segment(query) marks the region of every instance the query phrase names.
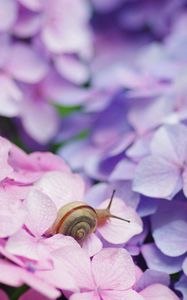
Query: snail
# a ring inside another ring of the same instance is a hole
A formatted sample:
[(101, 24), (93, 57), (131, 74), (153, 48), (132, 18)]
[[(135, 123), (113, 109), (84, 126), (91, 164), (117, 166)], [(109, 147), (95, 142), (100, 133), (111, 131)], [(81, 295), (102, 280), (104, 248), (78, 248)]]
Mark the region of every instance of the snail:
[(84, 240), (100, 226), (104, 225), (109, 218), (115, 218), (129, 223), (130, 221), (117, 216), (111, 214), (110, 210), (114, 196), (116, 190), (114, 190), (107, 208), (103, 209), (95, 209), (84, 202), (77, 201), (69, 203), (62, 207), (58, 212), (57, 217), (51, 228), (47, 232), (48, 234), (53, 235), (59, 233), (66, 235), (71, 236), (81, 245), (83, 244)]

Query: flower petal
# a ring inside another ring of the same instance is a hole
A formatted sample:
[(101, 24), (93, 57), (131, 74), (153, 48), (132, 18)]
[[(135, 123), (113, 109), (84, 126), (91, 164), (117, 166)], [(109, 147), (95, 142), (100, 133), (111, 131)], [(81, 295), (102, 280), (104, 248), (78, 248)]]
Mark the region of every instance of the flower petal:
[(101, 290), (105, 290), (109, 289), (114, 290), (125, 290), (130, 288), (135, 282), (135, 266), (131, 257), (129, 253), (125, 249), (105, 248), (93, 257), (92, 264), (92, 269), (97, 287), (100, 287)]
[[(180, 181), (180, 169), (176, 165), (169, 162), (163, 158), (155, 155), (152, 155), (142, 160), (135, 171), (135, 175), (133, 185), (133, 190), (143, 194), (143, 195), (150, 196), (158, 198), (170, 198), (173, 193), (177, 193), (181, 188), (182, 184)], [(176, 190), (177, 187), (177, 192)]]
[(178, 125), (168, 125), (159, 129), (156, 133), (152, 141), (151, 146), (152, 153), (155, 155), (161, 156), (167, 160), (168, 161), (178, 164), (183, 164), (184, 161), (186, 157), (187, 149), (187, 127), (181, 124), (176, 124)]
[(38, 246), (37, 240), (25, 231), (26, 230), (21, 229), (13, 235), (11, 236), (7, 242), (6, 247), (5, 249), (12, 254), (24, 257), (35, 260), (37, 260), (39, 259)]
[[(114, 198), (113, 203), (110, 210), (111, 214), (125, 219), (131, 221), (129, 222), (128, 222), (120, 220), (113, 218), (109, 218), (106, 222), (106, 223), (101, 226), (97, 228), (99, 233), (103, 236), (104, 239), (113, 244), (121, 244), (126, 242), (135, 235), (136, 235), (142, 232), (143, 227), (141, 219), (135, 211), (135, 210), (130, 207), (126, 206), (126, 205), (122, 200), (118, 198)], [(105, 201), (98, 207), (101, 208), (106, 208), (109, 202), (109, 199)]]
[(163, 254), (155, 245), (156, 244), (146, 244), (145, 246), (144, 244), (141, 250), (145, 260), (147, 264), (150, 269), (155, 270), (169, 274), (176, 273), (180, 271), (182, 267), (182, 263), (184, 259), (184, 256), (175, 257), (171, 257)]
[(53, 252), (53, 260), (57, 266), (61, 264), (63, 269), (65, 273), (69, 274), (73, 278), (79, 289), (84, 288), (91, 290), (95, 290), (95, 285), (92, 276), (91, 269), (91, 265), (89, 257), (86, 253), (82, 248), (77, 246), (73, 247), (71, 247), (67, 246), (62, 249), (57, 250)]
[(91, 257), (97, 253), (101, 250), (103, 246), (101, 241), (93, 232), (92, 234), (88, 236), (86, 240), (84, 242), (82, 247), (90, 257)]
[(84, 194), (84, 183), (80, 176), (68, 172), (53, 171), (49, 172), (48, 172), (44, 175), (42, 177), (35, 185), (36, 188), (50, 197), (56, 205), (57, 209), (64, 205), (68, 203), (68, 202), (79, 201), (83, 200)]
[(153, 237), (157, 246), (164, 254), (169, 256), (176, 257), (184, 254), (187, 250), (187, 238), (186, 240), (187, 232), (187, 210), (186, 203), (177, 201), (178, 202), (170, 202), (162, 201), (162, 202), (157, 212), (151, 217), (152, 225)]
[(125, 290), (120, 291), (114, 290), (109, 290), (101, 291), (101, 295), (103, 300), (120, 300), (124, 299), (133, 300), (144, 300), (144, 298), (139, 294), (135, 291), (130, 289), (131, 290), (123, 291)]
[(156, 284), (152, 285), (143, 290), (140, 294), (144, 297), (145, 300), (179, 300), (179, 298), (175, 295), (173, 291), (172, 291), (167, 287), (163, 285), (159, 284)]
[(16, 1), (12, 0), (8, 0), (4, 1), (0, 1), (0, 31), (7, 31), (12, 27), (16, 20), (17, 16), (18, 9), (18, 5), (17, 5)]
[(97, 292), (92, 292), (92, 291), (90, 292), (79, 293), (73, 294), (70, 298), (70, 300), (81, 300), (79, 299), (84, 300), (100, 300), (100, 297), (95, 293)]
[(26, 225), (33, 234), (37, 236), (40, 236), (51, 226), (55, 219), (57, 215), (57, 210), (55, 205), (53, 201), (45, 194), (35, 189), (33, 189), (29, 194), (25, 202), (26, 207), (28, 212), (26, 221)]
[(40, 81), (46, 74), (48, 69), (47, 64), (42, 56), (29, 46), (25, 44), (21, 43), (17, 43), (11, 47), (10, 55), (7, 61), (6, 66), (7, 71), (10, 72), (13, 77), (18, 80), (28, 83), (34, 83)]

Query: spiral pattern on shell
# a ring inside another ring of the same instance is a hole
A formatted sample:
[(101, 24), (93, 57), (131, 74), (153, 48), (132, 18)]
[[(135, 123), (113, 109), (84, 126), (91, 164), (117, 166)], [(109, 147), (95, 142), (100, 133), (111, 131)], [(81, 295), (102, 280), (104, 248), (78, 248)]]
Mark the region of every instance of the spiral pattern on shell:
[(59, 210), (57, 218), (55, 222), (52, 227), (52, 234), (55, 234), (60, 233), (66, 235), (71, 236), (81, 244), (82, 244), (85, 239), (86, 239), (88, 235), (95, 231), (95, 230), (97, 226), (97, 215), (95, 210), (91, 207), (83, 202), (73, 202), (66, 205)]

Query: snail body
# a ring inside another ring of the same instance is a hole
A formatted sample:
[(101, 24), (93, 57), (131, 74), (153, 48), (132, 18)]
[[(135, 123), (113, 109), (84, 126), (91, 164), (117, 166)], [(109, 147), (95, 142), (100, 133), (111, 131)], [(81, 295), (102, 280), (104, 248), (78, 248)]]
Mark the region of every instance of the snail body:
[(60, 208), (58, 212), (57, 217), (51, 228), (46, 232), (51, 235), (60, 233), (65, 235), (72, 236), (78, 243), (82, 245), (82, 244), (90, 234), (96, 231), (97, 227), (102, 226), (106, 223), (109, 218), (114, 218), (119, 219), (123, 221), (129, 222), (129, 221), (119, 217), (115, 216), (110, 213), (110, 209), (114, 195), (114, 191), (109, 203), (108, 207), (104, 209), (95, 209), (84, 202), (77, 201), (69, 203)]

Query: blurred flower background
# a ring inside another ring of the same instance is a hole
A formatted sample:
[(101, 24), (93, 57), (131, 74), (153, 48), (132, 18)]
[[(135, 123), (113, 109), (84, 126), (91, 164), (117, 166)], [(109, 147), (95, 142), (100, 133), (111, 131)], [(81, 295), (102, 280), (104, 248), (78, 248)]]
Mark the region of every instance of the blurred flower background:
[[(23, 300), (39, 299), (102, 300), (187, 300), (187, 87), (187, 0), (0, 0), (0, 200), (0, 299)], [(53, 223), (60, 208), (71, 201), (84, 201), (95, 208), (105, 208), (114, 189), (116, 193), (111, 212), (120, 217), (130, 219), (130, 223), (125, 225), (116, 220), (110, 220), (89, 237), (81, 248), (73, 238), (58, 234), (46, 237), (46, 231)]]

